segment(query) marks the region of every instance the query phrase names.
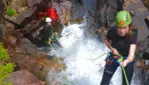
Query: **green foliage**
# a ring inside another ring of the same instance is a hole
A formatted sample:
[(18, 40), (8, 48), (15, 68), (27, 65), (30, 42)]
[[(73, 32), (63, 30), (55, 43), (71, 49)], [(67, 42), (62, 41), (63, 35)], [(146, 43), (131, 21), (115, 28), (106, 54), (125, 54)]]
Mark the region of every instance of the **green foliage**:
[(0, 44), (0, 63), (3, 62), (3, 64), (0, 64), (0, 85), (10, 85), (12, 84), (4, 81), (4, 80), (9, 77), (11, 76), (9, 75), (13, 72), (14, 68), (15, 65), (11, 63), (5, 63), (5, 61), (9, 58), (8, 55), (7, 50), (4, 49), (1, 43)]
[(11, 76), (9, 75), (13, 72), (14, 68), (14, 65), (12, 63), (8, 63), (5, 65), (0, 65), (0, 85), (9, 85), (11, 84), (3, 81), (3, 80), (9, 77)]
[(10, 7), (10, 5), (12, 2), (12, 0), (0, 0), (0, 3), (3, 3), (4, 5), (4, 9), (5, 7), (4, 11), (5, 10), (3, 14), (5, 14), (11, 17), (12, 15), (13, 17), (16, 13), (16, 10), (15, 9)]
[(7, 50), (3, 48), (2, 43), (0, 43), (0, 61), (3, 60), (1, 61), (6, 61), (8, 59), (8, 55)]
[(14, 16), (16, 14), (16, 10), (13, 8), (7, 8), (7, 15), (10, 16)]

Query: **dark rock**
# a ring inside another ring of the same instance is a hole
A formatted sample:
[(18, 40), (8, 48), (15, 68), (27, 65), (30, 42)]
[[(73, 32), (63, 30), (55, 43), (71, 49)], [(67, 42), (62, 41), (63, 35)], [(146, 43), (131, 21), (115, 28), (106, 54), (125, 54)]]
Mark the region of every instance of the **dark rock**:
[(149, 50), (148, 52), (144, 52), (143, 54), (143, 58), (149, 60)]
[(71, 21), (73, 19), (82, 18), (85, 12), (85, 10), (83, 6), (83, 4), (80, 4), (76, 3), (72, 5), (71, 12)]
[(144, 40), (139, 42), (137, 47), (137, 51), (136, 54), (137, 52), (136, 58), (135, 67), (139, 70), (141, 71), (138, 73), (140, 79), (138, 79), (142, 81), (142, 84), (139, 85), (148, 85), (149, 83), (148, 81), (149, 77), (149, 60), (148, 62), (149, 58), (149, 37), (148, 37)]
[(144, 39), (146, 40), (141, 41), (138, 43), (137, 52), (136, 51), (137, 55), (138, 56), (142, 58), (148, 59), (149, 55), (148, 57), (149, 51), (149, 38)]
[(145, 18), (145, 22), (149, 30), (149, 15)]
[(52, 3), (52, 7), (55, 8), (57, 13), (59, 17), (60, 24), (64, 24), (68, 23), (71, 17), (71, 14), (72, 2), (67, 0), (63, 0), (61, 1), (59, 2), (61, 3), (54, 2), (56, 3)]
[(149, 0), (142, 0), (145, 5), (145, 6), (149, 8)]
[(108, 0), (96, 0), (97, 2), (97, 10), (101, 10), (105, 5), (107, 1)]
[(149, 83), (148, 79), (149, 81), (149, 71), (147, 71), (143, 70), (141, 74), (143, 82), (143, 85), (148, 85)]
[(55, 32), (56, 31), (59, 35), (62, 29), (62, 25), (59, 24), (62, 23), (60, 24), (68, 23), (68, 22), (70, 19), (70, 15), (71, 3), (70, 1), (66, 1), (64, 2), (60, 1), (60, 3), (52, 3), (52, 7), (58, 10), (57, 11), (57, 12), (59, 16), (59, 19), (60, 23), (59, 22), (55, 22), (51, 24), (54, 26), (48, 27), (47, 27), (46, 23), (40, 18), (38, 14), (40, 13), (38, 12), (46, 12), (46, 8), (50, 7), (48, 6), (49, 2), (46, 1), (48, 0), (38, 0), (34, 2), (33, 0), (30, 0), (28, 1), (33, 4), (30, 4), (31, 8), (30, 8), (22, 14), (17, 18), (18, 23), (24, 27), (21, 29), (21, 33), (26, 37), (34, 44), (40, 47), (47, 45), (48, 45), (47, 43), (49, 39), (49, 35), (50, 36), (52, 35), (52, 31), (50, 31), (54, 28)]
[(45, 25), (47, 24), (40, 20), (37, 21), (33, 20), (34, 21), (30, 21), (32, 22), (28, 24), (20, 31), (24, 34), (24, 36), (30, 40), (31, 42), (37, 46), (40, 46), (38, 47), (47, 45), (49, 44), (45, 44), (48, 42), (48, 39), (51, 34), (51, 28), (50, 28)]
[(3, 24), (3, 17), (4, 9), (4, 5), (1, 1), (0, 4), (0, 42), (2, 40), (3, 34), (3, 27), (2, 22)]
[[(14, 52), (9, 52), (11, 58), (11, 62), (13, 62), (18, 65), (17, 66), (15, 69), (20, 70), (24, 70), (24, 69), (29, 71), (30, 72), (39, 79), (45, 81), (46, 81), (47, 76), (49, 71), (53, 69), (54, 70), (57, 72), (61, 71), (60, 65), (56, 62), (58, 62), (58, 60), (49, 60), (47, 54), (48, 53), (36, 51), (36, 53), (27, 54), (23, 52), (16, 52), (12, 51)], [(64, 63), (63, 66), (64, 67), (65, 67)], [(61, 59), (62, 61), (64, 60), (62, 59)]]
[(21, 39), (21, 46), (20, 44), (21, 48), (23, 48), (27, 54), (36, 53), (38, 49), (36, 46), (37, 45), (32, 44), (32, 42), (26, 38), (22, 38), (24, 39)]
[(106, 15), (107, 25), (109, 26), (113, 25), (112, 24), (115, 20), (115, 16), (118, 11), (124, 9), (122, 8), (123, 4), (123, 0), (108, 0), (107, 3)]
[(28, 0), (28, 6), (32, 8), (33, 7), (38, 4), (42, 1), (44, 0)]
[[(147, 60), (143, 59), (137, 59), (137, 62), (136, 60), (135, 64), (134, 77), (133, 78), (136, 83), (136, 85), (148, 85), (149, 83), (148, 81), (149, 77), (149, 65), (147, 65), (145, 61)], [(135, 84), (134, 83), (134, 85), (135, 85)]]
[(48, 7), (48, 3), (44, 1), (39, 2), (41, 3), (35, 5), (34, 7), (30, 8), (19, 16), (18, 18), (17, 16), (17, 21), (20, 25), (25, 26), (33, 20), (37, 20), (40, 19), (38, 14), (40, 13), (38, 12), (46, 12), (46, 8)]
[(122, 10), (123, 4), (123, 0), (97, 0), (97, 9), (96, 16), (95, 20), (96, 18), (96, 23), (98, 23), (98, 26), (96, 27), (100, 28), (104, 26), (110, 26), (114, 23), (115, 19), (115, 17), (116, 13), (120, 10)]
[(103, 6), (105, 7), (101, 7), (103, 8), (97, 11), (95, 16), (97, 17), (95, 19), (96, 23), (98, 23), (97, 26), (97, 28), (100, 28), (106, 25), (107, 22), (106, 17), (106, 5)]
[(80, 3), (78, 4), (83, 4), (83, 0), (73, 0), (74, 5), (75, 4)]
[(0, 24), (0, 41), (2, 41), (3, 33), (3, 26), (4, 25)]
[(144, 5), (142, 1), (143, 0), (131, 0), (133, 1), (129, 0), (127, 0), (131, 3), (126, 2), (128, 3), (128, 5), (125, 9), (125, 10), (132, 11), (133, 11), (135, 15), (132, 17), (133, 21), (132, 20), (132, 25), (136, 26), (138, 29), (138, 41), (143, 41), (148, 35), (149, 37), (149, 35), (148, 21), (146, 19), (147, 15), (148, 17), (149, 11), (148, 10)]
[(1, 1), (0, 4), (0, 14), (4, 13), (4, 5)]

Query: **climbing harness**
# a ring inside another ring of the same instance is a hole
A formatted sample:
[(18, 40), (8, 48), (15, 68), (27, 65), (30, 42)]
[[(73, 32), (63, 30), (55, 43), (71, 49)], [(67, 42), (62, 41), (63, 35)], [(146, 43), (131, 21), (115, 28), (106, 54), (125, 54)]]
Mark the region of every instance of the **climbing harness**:
[[(107, 65), (108, 64), (112, 64), (114, 60), (113, 54), (112, 56), (110, 52), (108, 56), (105, 60)], [(126, 82), (127, 85), (129, 85), (128, 79), (126, 73), (126, 72), (123, 66), (121, 66), (122, 70), (123, 71)], [(117, 61), (120, 63), (125, 59), (122, 58), (124, 57), (119, 54), (118, 57), (119, 57)]]
[(111, 51), (107, 56), (105, 60), (106, 64), (104, 65), (109, 65), (113, 63), (114, 59), (114, 56), (113, 58), (114, 55), (112, 55)]
[[(111, 52), (106, 59), (106, 64), (112, 64), (114, 60), (114, 58), (112, 54), (111, 56)], [(127, 85), (129, 85), (128, 79), (126, 73), (126, 72), (123, 66), (121, 66), (122, 70), (123, 71), (126, 82)], [(119, 62), (117, 63), (119, 63), (123, 62), (124, 58), (123, 60), (123, 55), (122, 57), (119, 53), (118, 57), (119, 57), (117, 61)]]
[[(59, 56), (58, 55), (58, 60), (60, 67), (62, 71), (63, 73), (64, 71), (64, 69)], [(65, 74), (64, 77), (64, 78), (67, 83), (66, 85), (70, 85), (68, 80)]]
[[(56, 34), (56, 30), (55, 32), (54, 28), (51, 28), (51, 34), (48, 39), (48, 43), (58, 43), (60, 45), (58, 41), (60, 38), (60, 36)], [(52, 25), (52, 27), (53, 27), (53, 26)]]

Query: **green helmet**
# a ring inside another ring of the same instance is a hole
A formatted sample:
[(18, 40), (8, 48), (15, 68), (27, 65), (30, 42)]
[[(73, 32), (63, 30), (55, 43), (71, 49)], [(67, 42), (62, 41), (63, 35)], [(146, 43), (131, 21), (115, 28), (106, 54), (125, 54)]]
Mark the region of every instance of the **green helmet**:
[(131, 25), (132, 19), (130, 13), (127, 11), (123, 10), (123, 11), (118, 12), (116, 16), (116, 26), (119, 27), (124, 27), (129, 25), (130, 23)]

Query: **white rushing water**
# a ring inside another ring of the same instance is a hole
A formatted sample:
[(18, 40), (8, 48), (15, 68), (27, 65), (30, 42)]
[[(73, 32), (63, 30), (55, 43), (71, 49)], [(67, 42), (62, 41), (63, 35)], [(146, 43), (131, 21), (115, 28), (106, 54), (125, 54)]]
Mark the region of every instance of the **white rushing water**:
[[(48, 54), (51, 55), (59, 56), (63, 58), (64, 58), (64, 62), (66, 66), (66, 70), (59, 73), (57, 73), (53, 70), (50, 71), (48, 75), (48, 80), (50, 85), (63, 85), (67, 84), (67, 79), (69, 84), (70, 85), (100, 85), (100, 84), (102, 77), (105, 63), (104, 59), (106, 58), (107, 54), (102, 56), (99, 59), (99, 56), (105, 53), (109, 52), (109, 50), (105, 45), (103, 42), (99, 41), (101, 39), (97, 39), (97, 37), (90, 34), (89, 33), (88, 31), (94, 26), (94, 19), (96, 19), (92, 17), (87, 20), (85, 18), (82, 24), (74, 24), (64, 27), (62, 32), (61, 35), (62, 35), (60, 39), (58, 40), (61, 45), (61, 47), (59, 47), (59, 45), (54, 44), (52, 48), (51, 49), (52, 51)], [(82, 9), (79, 13), (78, 11), (79, 15), (83, 10), (84, 17), (85, 16), (89, 15), (88, 11), (89, 12), (94, 15), (96, 6), (96, 0), (83, 0), (83, 5), (84, 9)], [(116, 71), (112, 78), (110, 85), (122, 85), (122, 77), (121, 68), (119, 67)], [(140, 83), (140, 77), (139, 79), (137, 74), (133, 77), (132, 84), (130, 85), (143, 85), (141, 84)], [(67, 78), (66, 80), (64, 77), (65, 75)], [(58, 82), (62, 82), (60, 84), (56, 83)], [(137, 70), (135, 73), (138, 74)], [(85, 13), (84, 11), (85, 8)]]
[[(57, 46), (53, 46), (52, 50), (50, 54), (50, 55), (54, 55), (59, 56), (64, 58), (64, 63), (65, 63), (67, 68), (66, 68), (65, 72), (59, 73), (53, 73), (53, 71), (50, 71), (48, 77), (50, 84), (51, 85), (56, 85), (54, 80), (58, 81), (64, 84), (66, 84), (66, 78), (65, 80), (63, 76), (66, 76), (69, 82), (69, 85), (99, 85), (102, 77), (105, 63), (104, 59), (108, 55), (106, 54), (100, 57), (99, 56), (110, 51), (109, 50), (105, 45), (106, 44), (102, 43), (97, 39), (93, 36), (89, 35), (85, 32), (85, 24), (74, 24), (66, 27), (64, 27), (64, 28), (61, 35), (63, 36), (59, 39), (59, 43), (60, 43), (62, 47)], [(121, 85), (121, 69), (119, 68), (114, 75), (112, 79), (111, 85)]]

